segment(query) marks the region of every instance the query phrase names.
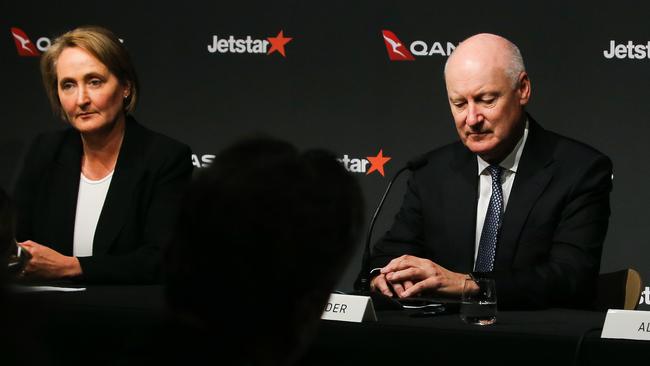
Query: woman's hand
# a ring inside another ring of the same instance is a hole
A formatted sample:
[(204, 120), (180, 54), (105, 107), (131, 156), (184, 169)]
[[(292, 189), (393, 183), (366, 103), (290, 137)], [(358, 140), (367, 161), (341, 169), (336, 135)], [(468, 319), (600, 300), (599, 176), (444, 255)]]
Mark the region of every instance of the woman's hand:
[(18, 244), (32, 256), (21, 273), (23, 277), (38, 279), (56, 279), (76, 277), (82, 274), (81, 266), (77, 258), (72, 256), (66, 256), (48, 247), (30, 240)]

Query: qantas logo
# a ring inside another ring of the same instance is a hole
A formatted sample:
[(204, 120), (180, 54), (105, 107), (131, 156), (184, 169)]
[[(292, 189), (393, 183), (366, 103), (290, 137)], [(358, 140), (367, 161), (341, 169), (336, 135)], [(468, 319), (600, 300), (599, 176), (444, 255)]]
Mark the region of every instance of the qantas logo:
[(416, 59), (413, 56), (406, 48), (403, 44), (397, 37), (394, 33), (388, 30), (382, 30), (382, 33), (389, 57), (391, 61), (412, 61)]
[(389, 59), (392, 61), (414, 61), (416, 56), (433, 56), (437, 55), (442, 56), (448, 56), (452, 53), (456, 46), (453, 42), (445, 42), (445, 47), (442, 42), (437, 41), (430, 44), (424, 41), (418, 40), (411, 42), (408, 48), (406, 46), (391, 30), (382, 30), (382, 36), (385, 44)]
[(392, 158), (383, 155), (383, 149), (381, 149), (376, 156), (371, 156), (364, 158), (352, 158), (346, 154), (341, 158), (337, 159), (344, 167), (348, 171), (354, 173), (364, 173), (368, 175), (374, 172), (377, 172), (383, 176), (385, 175), (384, 165)]
[(51, 43), (49, 39), (44, 37), (39, 38), (36, 44), (33, 43), (23, 30), (19, 29), (21, 28), (12, 27), (10, 31), (14, 39), (17, 51), (19, 56), (28, 57), (35, 57), (40, 56), (41, 52), (39, 51), (45, 51), (49, 47)]
[[(19, 56), (28, 57), (35, 57), (40, 56), (42, 52), (44, 52), (51, 46), (51, 42), (50, 38), (46, 37), (41, 37), (36, 40), (36, 43), (33, 43), (26, 33), (21, 29), (13, 26), (10, 30), (15, 42), (16, 48)], [(119, 38), (120, 43), (124, 43), (123, 39)]]
[(205, 168), (211, 165), (215, 157), (215, 155), (211, 154), (206, 154), (200, 155), (196, 154), (192, 154), (192, 163), (194, 167), (199, 168)]
[(226, 54), (230, 53), (247, 54), (261, 54), (270, 55), (277, 52), (283, 57), (287, 58), (285, 47), (294, 37), (284, 37), (283, 29), (274, 37), (267, 37), (264, 39), (255, 39), (248, 35), (244, 38), (237, 38), (231, 34), (229, 37), (222, 37), (214, 34), (212, 38), (212, 43), (207, 45), (207, 49), (209, 53), (215, 53)]

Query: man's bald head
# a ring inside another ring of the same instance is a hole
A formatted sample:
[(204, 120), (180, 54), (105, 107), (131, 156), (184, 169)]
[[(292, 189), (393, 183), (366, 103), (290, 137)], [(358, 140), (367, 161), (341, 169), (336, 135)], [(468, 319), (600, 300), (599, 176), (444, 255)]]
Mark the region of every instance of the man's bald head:
[(445, 80), (450, 107), (461, 140), (471, 151), (490, 163), (499, 162), (510, 153), (523, 133), (525, 126), (525, 107), (529, 100), (531, 92), (531, 84), (524, 67), (520, 52), (513, 43), (502, 37), (491, 34), (478, 34), (467, 39), (458, 46), (449, 58), (445, 67)]
[(513, 87), (517, 86), (518, 79), (520, 74), (525, 71), (525, 65), (520, 50), (515, 44), (503, 37), (494, 34), (486, 33), (482, 33), (470, 37), (461, 42), (448, 59), (445, 65), (444, 73), (446, 77), (448, 68), (465, 63), (471, 63), (481, 65), (487, 65), (501, 69), (512, 83)]

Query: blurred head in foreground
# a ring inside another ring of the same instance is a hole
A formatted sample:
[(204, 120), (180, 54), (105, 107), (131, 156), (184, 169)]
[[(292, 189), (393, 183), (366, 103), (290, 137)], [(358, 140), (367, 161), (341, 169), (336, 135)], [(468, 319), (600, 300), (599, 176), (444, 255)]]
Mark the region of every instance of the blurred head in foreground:
[(197, 330), (218, 335), (227, 341), (219, 344), (239, 359), (248, 359), (255, 364), (290, 364), (308, 344), (329, 296), (353, 254), (363, 220), (363, 201), (358, 183), (328, 151), (319, 150), (299, 151), (289, 143), (269, 138), (254, 138), (242, 141), (228, 148), (216, 157), (212, 165), (198, 176), (185, 198), (176, 237), (166, 252), (167, 276), (167, 296), (172, 309), (179, 320)]

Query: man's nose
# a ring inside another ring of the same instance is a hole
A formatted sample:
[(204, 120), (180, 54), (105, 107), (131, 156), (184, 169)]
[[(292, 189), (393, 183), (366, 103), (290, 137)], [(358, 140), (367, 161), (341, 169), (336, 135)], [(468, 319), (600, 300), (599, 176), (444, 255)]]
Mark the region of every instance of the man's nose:
[(484, 118), (479, 109), (474, 103), (469, 103), (468, 106), (468, 113), (466, 117), (466, 123), (468, 126), (473, 128), (483, 122)]

